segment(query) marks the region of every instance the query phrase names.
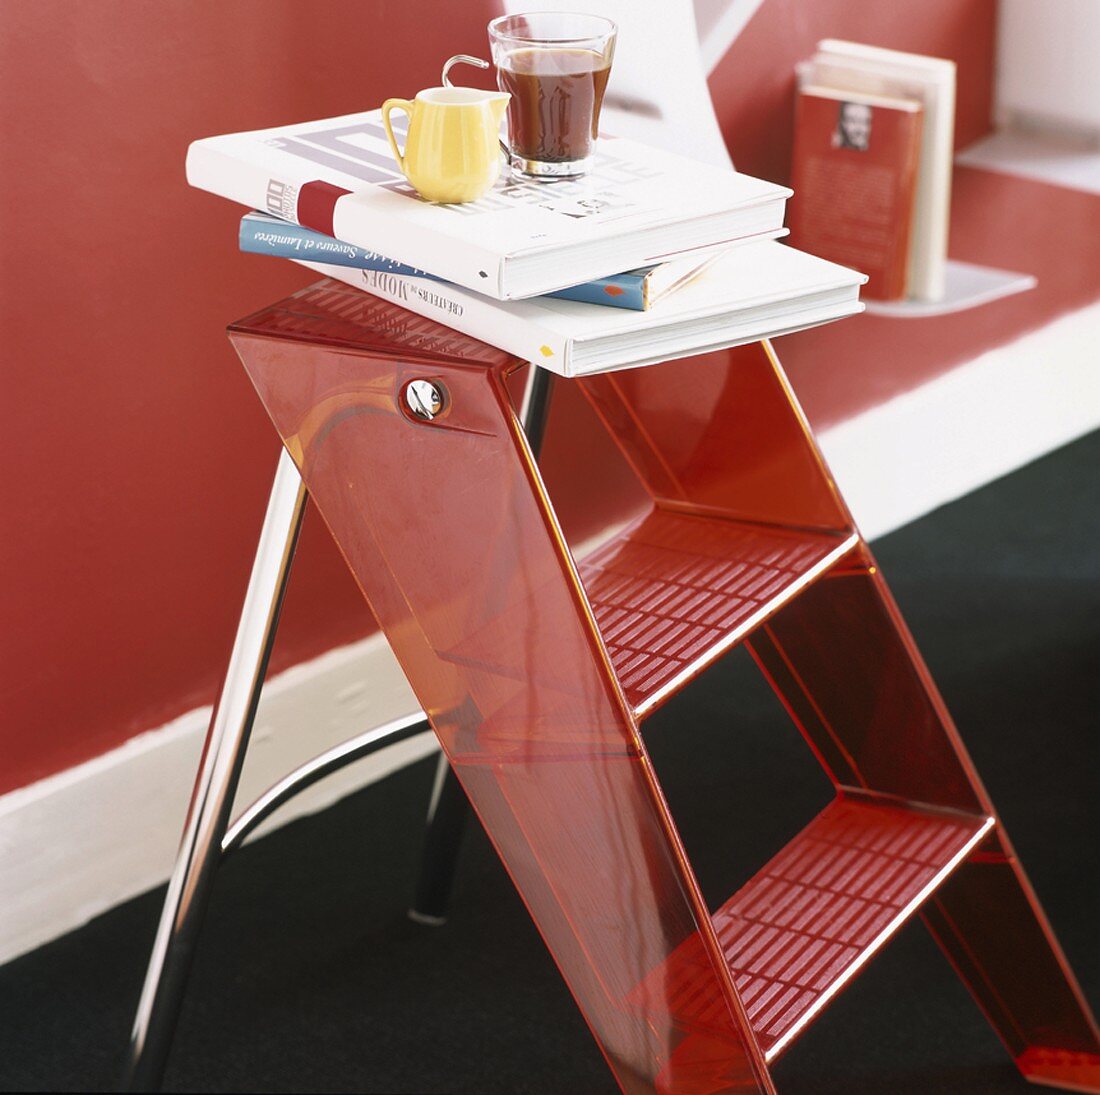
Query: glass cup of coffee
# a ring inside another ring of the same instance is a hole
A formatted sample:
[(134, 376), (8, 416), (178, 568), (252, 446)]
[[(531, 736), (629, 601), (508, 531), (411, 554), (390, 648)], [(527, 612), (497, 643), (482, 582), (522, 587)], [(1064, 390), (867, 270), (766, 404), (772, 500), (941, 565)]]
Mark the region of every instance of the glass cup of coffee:
[(600, 111), (613, 60), (617, 28), (611, 20), (587, 14), (547, 12), (504, 16), (489, 22), (488, 30), (499, 89), (512, 95), (508, 109), (509, 161), (514, 172), (524, 177), (543, 180), (568, 179), (583, 175), (591, 167), (597, 138)]

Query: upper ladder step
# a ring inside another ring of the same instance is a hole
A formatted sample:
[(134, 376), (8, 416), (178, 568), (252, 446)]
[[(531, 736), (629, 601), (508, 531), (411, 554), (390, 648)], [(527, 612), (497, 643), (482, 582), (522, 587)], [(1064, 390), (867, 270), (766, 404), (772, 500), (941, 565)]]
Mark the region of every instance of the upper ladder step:
[(655, 509), (631, 524), (579, 564), (579, 572), (623, 691), (638, 717), (645, 716), (743, 638), (761, 622), (857, 544), (857, 537), (690, 515)]
[[(752, 630), (858, 544), (858, 534), (819, 532), (671, 512), (657, 508), (649, 511), (577, 563), (579, 575), (613, 668), (627, 700), (638, 718), (646, 716)], [(467, 635), (442, 655), (456, 663), (527, 682), (530, 668), (528, 647), (517, 639), (514, 621), (506, 611)], [(540, 686), (568, 691), (578, 687), (569, 669), (545, 660), (539, 666)], [(535, 587), (529, 596), (536, 601), (543, 591)]]
[[(994, 824), (993, 818), (885, 805), (842, 797), (835, 800), (711, 917), (713, 925), (759, 1046), (769, 1061), (775, 1059), (966, 856)], [(700, 937), (696, 934), (635, 991), (641, 1006), (652, 993), (669, 994), (674, 1012), (688, 1029), (705, 1030), (722, 1004), (719, 986), (712, 974)]]

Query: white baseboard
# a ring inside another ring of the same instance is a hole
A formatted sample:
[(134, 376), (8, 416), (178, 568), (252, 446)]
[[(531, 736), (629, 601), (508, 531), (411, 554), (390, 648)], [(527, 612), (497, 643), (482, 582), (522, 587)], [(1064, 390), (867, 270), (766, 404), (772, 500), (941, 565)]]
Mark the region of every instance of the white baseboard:
[[(171, 869), (211, 712), (208, 707), (189, 712), (163, 727), (144, 733), (96, 759), (0, 797), (0, 963), (77, 927), (110, 908), (165, 881)], [(265, 685), (237, 801), (245, 804), (305, 760), (369, 728), (418, 710), (418, 705), (383, 636), (375, 635), (278, 674)], [(372, 755), (305, 791), (262, 826), (256, 836), (301, 815), (324, 808), (349, 793), (437, 750), (436, 738), (429, 731)]]
[(1066, 314), (1046, 326), (985, 354), (923, 385), (821, 432), (818, 442), (865, 538), (873, 540), (1100, 427), (1100, 303)]
[(1060, 132), (1004, 128), (969, 146), (956, 157), (955, 163), (997, 173), (1032, 179), (1048, 184), (1100, 194), (1100, 134), (1093, 134), (1087, 140)]
[[(1100, 375), (1094, 351), (1100, 329), (1100, 304), (1077, 311), (895, 399), (822, 432), (820, 441), (838, 482), (867, 538), (880, 536), (1100, 426)], [(164, 881), (170, 871), (209, 716), (205, 707), (140, 736), (98, 758), (0, 798), (0, 963), (81, 925), (94, 916)], [(415, 711), (418, 704), (382, 636), (374, 636), (278, 674), (265, 688), (239, 796), (244, 803), (306, 759), (370, 727)], [(310, 789), (285, 807), (259, 833), (318, 809), (436, 750), (435, 738), (427, 733), (365, 759)]]

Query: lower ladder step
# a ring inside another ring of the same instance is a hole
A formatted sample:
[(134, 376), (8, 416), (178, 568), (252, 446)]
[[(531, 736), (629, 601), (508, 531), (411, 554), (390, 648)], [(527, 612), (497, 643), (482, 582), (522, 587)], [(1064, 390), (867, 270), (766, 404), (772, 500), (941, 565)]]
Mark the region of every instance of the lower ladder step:
[(1100, 1055), (1094, 1053), (1069, 1051), (1053, 1048), (1031, 1047), (1018, 1057), (1016, 1062), (1022, 1074), (1033, 1083), (1063, 1087), (1070, 1090), (1095, 1091), (1100, 1087)]
[[(713, 926), (760, 1048), (769, 1061), (777, 1057), (967, 855), (993, 825), (993, 818), (885, 805), (842, 796), (833, 802), (711, 917)], [(705, 1029), (725, 1006), (699, 936), (694, 936), (636, 990), (635, 1002), (644, 1007), (653, 992), (665, 993), (678, 1020), (688, 1029)]]

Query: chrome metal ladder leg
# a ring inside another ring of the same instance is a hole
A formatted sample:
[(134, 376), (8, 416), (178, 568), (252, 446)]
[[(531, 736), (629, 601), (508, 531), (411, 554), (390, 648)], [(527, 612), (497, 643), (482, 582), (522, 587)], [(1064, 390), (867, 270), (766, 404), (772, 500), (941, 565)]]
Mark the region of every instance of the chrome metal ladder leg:
[(428, 812), (421, 866), (413, 903), (407, 915), (415, 922), (431, 926), (439, 926), (445, 923), (461, 845), (470, 811), (470, 805), (463, 789), (451, 767), (444, 752), (439, 758), (435, 782)]
[[(468, 800), (444, 753), (440, 757), (428, 812), (421, 866), (413, 902), (407, 915), (417, 923), (438, 927), (445, 922), (460, 849), (470, 809)], [(537, 460), (541, 452), (549, 411), (553, 374), (547, 370), (531, 365), (532, 372), (519, 416), (532, 454)]]
[(263, 682), (308, 494), (293, 461), (284, 449), (280, 457), (224, 683), (215, 704), (174, 870), (171, 876), (133, 1028), (124, 1081), (125, 1091), (148, 1091), (159, 1087), (171, 1044), (199, 930), (210, 893)]

